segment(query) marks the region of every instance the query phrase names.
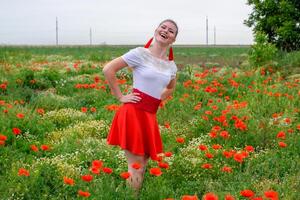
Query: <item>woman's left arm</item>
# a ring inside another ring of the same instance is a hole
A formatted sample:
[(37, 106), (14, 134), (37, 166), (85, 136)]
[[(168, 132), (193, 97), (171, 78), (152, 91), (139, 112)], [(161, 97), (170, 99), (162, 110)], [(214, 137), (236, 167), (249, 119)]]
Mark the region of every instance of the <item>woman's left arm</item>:
[(172, 79), (163, 91), (161, 95), (161, 100), (165, 100), (166, 99), (170, 96), (171, 96), (174, 91), (176, 84), (176, 78)]

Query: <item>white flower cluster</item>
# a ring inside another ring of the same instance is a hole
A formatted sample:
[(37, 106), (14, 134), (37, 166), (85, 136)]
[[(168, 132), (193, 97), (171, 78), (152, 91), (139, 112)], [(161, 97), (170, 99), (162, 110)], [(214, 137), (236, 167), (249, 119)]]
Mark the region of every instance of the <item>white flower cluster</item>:
[(170, 157), (167, 161), (168, 162), (173, 163), (173, 167), (171, 168), (170, 169), (172, 174), (175, 173), (173, 174), (180, 173), (177, 175), (183, 175), (184, 173), (184, 178), (187, 180), (195, 179), (195, 180), (199, 179), (203, 175), (201, 167), (201, 163), (203, 163), (205, 158), (201, 156), (201, 152), (198, 147), (201, 144), (206, 144), (206, 143), (209, 139), (206, 133), (205, 135), (192, 139), (186, 146), (180, 149), (178, 155)]
[(34, 169), (39, 169), (39, 166), (48, 165), (49, 165), (53, 166), (57, 168), (59, 172), (62, 177), (65, 176), (75, 177), (80, 175), (81, 168), (77, 167), (76, 168), (76, 164), (80, 162), (80, 159), (78, 155), (80, 153), (77, 151), (73, 153), (70, 153), (57, 155), (53, 157), (45, 157), (39, 158), (32, 163), (31, 167), (34, 171)]
[(59, 127), (64, 127), (73, 123), (76, 121), (81, 121), (88, 120), (88, 116), (84, 113), (80, 111), (73, 109), (69, 108), (65, 108), (65, 109), (56, 110), (48, 112), (43, 116), (43, 119), (51, 121)]
[(64, 142), (76, 139), (82, 139), (86, 138), (91, 137), (95, 139), (104, 138), (106, 137), (108, 128), (106, 123), (102, 120), (92, 120), (90, 121), (80, 121), (73, 125), (61, 130), (51, 132), (47, 134), (47, 136), (52, 143), (53, 144), (59, 145), (60, 143), (64, 143)]
[(194, 138), (190, 141), (189, 141), (188, 145), (183, 148), (180, 149), (180, 153), (182, 157), (190, 162), (194, 165), (198, 164), (199, 163), (203, 160), (203, 157), (199, 156), (201, 155), (201, 152), (198, 147), (199, 147), (200, 144), (206, 144), (209, 139), (208, 134), (204, 134), (204, 135), (199, 136), (201, 137)]
[(58, 85), (56, 86), (63, 87), (64, 87), (67, 82), (68, 81), (64, 79), (60, 79), (60, 80), (54, 82)]
[(58, 59), (60, 62), (67, 61), (71, 61), (73, 59), (72, 56), (68, 56), (64, 55), (65, 56), (59, 55), (47, 55), (47, 61), (52, 62), (53, 62), (57, 63)]

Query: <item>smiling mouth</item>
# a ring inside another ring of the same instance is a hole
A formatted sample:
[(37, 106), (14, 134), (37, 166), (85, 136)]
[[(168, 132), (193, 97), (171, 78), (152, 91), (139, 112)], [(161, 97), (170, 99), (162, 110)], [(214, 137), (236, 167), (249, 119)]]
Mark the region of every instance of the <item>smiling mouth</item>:
[(160, 36), (165, 39), (167, 39), (169, 38), (165, 35), (167, 34), (161, 33), (160, 32)]

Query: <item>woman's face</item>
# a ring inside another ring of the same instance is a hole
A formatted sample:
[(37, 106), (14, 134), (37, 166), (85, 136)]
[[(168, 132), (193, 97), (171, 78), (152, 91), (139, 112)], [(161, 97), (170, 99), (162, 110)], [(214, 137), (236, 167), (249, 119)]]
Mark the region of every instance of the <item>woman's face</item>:
[(177, 29), (175, 25), (171, 22), (167, 21), (159, 25), (159, 26), (155, 31), (155, 39), (156, 41), (161, 43), (165, 45), (169, 45), (176, 41), (176, 35)]

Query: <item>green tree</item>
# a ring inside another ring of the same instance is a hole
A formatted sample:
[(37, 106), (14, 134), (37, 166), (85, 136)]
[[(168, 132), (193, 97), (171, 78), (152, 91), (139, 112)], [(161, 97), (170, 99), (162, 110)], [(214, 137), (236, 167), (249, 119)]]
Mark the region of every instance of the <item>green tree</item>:
[(274, 44), (269, 43), (267, 39), (267, 36), (263, 33), (257, 32), (255, 36), (255, 43), (256, 44), (252, 45), (249, 55), (250, 62), (252, 66), (261, 66), (270, 63), (272, 59), (276, 56), (277, 50)]
[(300, 50), (300, 0), (248, 0), (248, 5), (252, 6), (253, 10), (249, 17), (245, 22), (246, 25), (253, 28), (255, 34), (259, 32), (265, 33), (268, 38), (268, 42), (275, 44), (277, 48), (286, 51)]

